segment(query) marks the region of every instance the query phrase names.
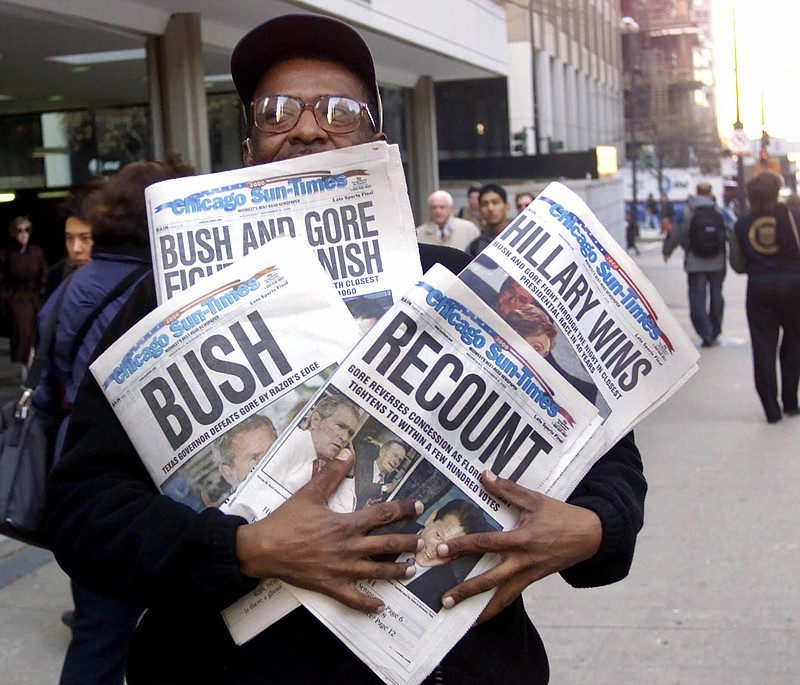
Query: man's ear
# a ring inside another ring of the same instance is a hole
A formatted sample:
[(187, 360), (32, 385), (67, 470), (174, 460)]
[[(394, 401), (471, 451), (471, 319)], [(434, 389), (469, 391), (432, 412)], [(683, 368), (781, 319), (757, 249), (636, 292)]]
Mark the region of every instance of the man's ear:
[(235, 475), (233, 467), (231, 465), (223, 463), (219, 465), (219, 470), (220, 474), (225, 481), (232, 487), (234, 487)]
[(254, 165), (252, 153), (251, 148), (251, 142), (249, 137), (242, 141), (242, 154), (243, 162), (245, 166), (252, 166)]

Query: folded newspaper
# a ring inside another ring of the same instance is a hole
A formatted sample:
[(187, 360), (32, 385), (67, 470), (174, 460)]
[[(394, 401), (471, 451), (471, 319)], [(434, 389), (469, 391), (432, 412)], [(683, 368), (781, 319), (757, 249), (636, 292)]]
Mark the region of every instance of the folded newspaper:
[[(355, 463), (352, 476), (344, 480), (329, 502), (334, 511), (348, 512), (377, 501), (400, 498), (421, 499), (426, 510), (418, 520), (390, 526), (378, 532), (414, 532), (433, 541), (447, 529), (447, 537), (472, 532), (510, 529), (516, 526), (517, 512), (485, 491), (478, 477), (486, 467), (531, 489), (548, 493), (556, 487), (567, 465), (581, 458), (581, 450), (594, 438), (601, 421), (597, 409), (552, 368), (527, 341), (444, 267), (436, 265), (369, 331), (337, 369), (304, 414), (297, 417), (256, 470), (225, 505), (226, 510), (254, 520), (269, 514), (310, 477), (315, 441), (313, 418), (321, 406), (334, 406), (350, 414)], [(476, 597), (448, 611), (442, 609), (441, 594), (461, 580), (489, 569), (496, 560), (490, 555), (440, 564), (431, 544), (415, 555), (400, 555), (417, 566), (417, 576), (406, 582), (360, 581), (359, 590), (382, 599), (386, 610), (378, 616), (353, 611), (320, 594), (292, 588), (297, 597), (387, 683), (420, 683), (477, 618), (490, 596)], [(229, 610), (224, 613), (237, 643), (253, 636), (243, 632), (239, 614)]]
[[(697, 369), (698, 352), (649, 280), (599, 222), (584, 202), (563, 184), (551, 183), (462, 273), (459, 278), (506, 319), (518, 323), (521, 313), (542, 310), (551, 323), (548, 360), (578, 391), (597, 406), (605, 420), (595, 447), (601, 454), (676, 391)], [(556, 495), (566, 497), (585, 474), (585, 462), (577, 460), (569, 466)]]
[[(398, 146), (379, 141), (304, 157), (211, 174), (169, 180), (147, 187), (146, 198), (157, 296), (160, 303), (252, 253), (278, 236), (296, 237), (311, 246), (362, 331), (366, 330), (422, 275), (416, 233)], [(283, 592), (279, 580), (265, 579), (257, 590), (258, 598), (248, 597), (246, 602), (259, 608), (242, 613), (242, 621), (254, 631), (262, 630), (298, 604), (291, 594)]]
[(304, 239), (312, 248), (332, 279), (340, 295), (354, 312), (384, 312), (421, 274), (416, 234), (398, 147), (380, 141), (298, 158), (223, 172), (162, 181), (145, 190), (158, 303), (236, 261), (281, 234)]
[[(165, 494), (197, 510), (220, 505), (262, 457), (281, 432), (358, 340), (362, 333), (310, 248), (301, 242), (284, 237), (180, 293), (143, 318), (90, 366), (157, 487)], [(264, 582), (268, 594), (272, 597), (270, 623), (298, 605), (297, 600), (274, 580)]]

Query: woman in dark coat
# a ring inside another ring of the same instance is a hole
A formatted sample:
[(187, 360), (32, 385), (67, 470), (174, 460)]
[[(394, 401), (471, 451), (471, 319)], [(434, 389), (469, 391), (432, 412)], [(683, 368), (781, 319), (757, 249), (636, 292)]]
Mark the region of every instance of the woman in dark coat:
[(47, 278), (48, 266), (41, 248), (29, 243), (32, 226), (28, 217), (20, 216), (11, 220), (8, 231), (15, 243), (5, 251), (2, 275), (2, 295), (7, 311), (11, 315), (10, 346), (11, 361), (20, 365), (22, 380), (27, 376), (27, 370), (36, 340), (36, 317), (41, 306), (42, 296)]

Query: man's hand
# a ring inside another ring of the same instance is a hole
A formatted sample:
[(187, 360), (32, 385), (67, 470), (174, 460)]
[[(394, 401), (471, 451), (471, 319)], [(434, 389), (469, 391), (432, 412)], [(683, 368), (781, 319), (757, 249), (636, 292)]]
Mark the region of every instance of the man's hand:
[(352, 466), (353, 454), (347, 450), (343, 450), (292, 497), (262, 520), (239, 527), (237, 535), (237, 555), (242, 573), (253, 578), (279, 578), (297, 586), (323, 593), (354, 609), (369, 612), (382, 611), (382, 601), (357, 591), (353, 582), (360, 579), (399, 579), (413, 576), (413, 567), (405, 563), (371, 561), (370, 556), (415, 552), (420, 541), (415, 535), (367, 535), (367, 531), (397, 520), (415, 518), (422, 513), (422, 503), (409, 500), (378, 504), (350, 514), (335, 513), (327, 505), (328, 499)]
[(439, 545), (437, 551), (441, 557), (455, 557), (463, 554), (497, 552), (501, 557), (500, 563), (490, 570), (447, 591), (442, 604), (448, 609), (471, 596), (496, 588), (496, 592), (479, 618), (479, 623), (494, 616), (513, 601), (531, 583), (590, 558), (598, 551), (602, 537), (602, 527), (599, 517), (590, 510), (565, 503), (527, 489), (509, 480), (498, 478), (490, 470), (482, 474), (482, 483), (488, 492), (516, 506), (521, 511), (517, 529), (504, 532), (478, 533), (455, 538)]

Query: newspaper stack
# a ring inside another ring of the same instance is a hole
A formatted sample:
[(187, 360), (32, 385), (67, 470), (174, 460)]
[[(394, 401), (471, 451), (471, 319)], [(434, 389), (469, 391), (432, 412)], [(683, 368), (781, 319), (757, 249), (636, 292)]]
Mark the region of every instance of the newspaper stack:
[[(311, 428), (315, 409), (323, 402), (347, 404), (353, 417), (354, 469), (328, 503), (342, 513), (380, 501), (410, 498), (423, 500), (427, 511), (416, 521), (393, 525), (392, 531), (420, 534), (458, 511), (458, 534), (515, 527), (517, 512), (482, 489), (478, 475), (486, 468), (529, 488), (563, 500), (609, 446), (680, 387), (696, 369), (697, 352), (650, 283), (574, 193), (553, 183), (457, 278), (438, 265), (419, 279), (405, 266), (405, 295), (395, 295), (401, 279), (386, 274), (386, 266), (410, 253), (406, 224), (380, 230), (381, 271), (357, 296), (387, 295), (393, 306), (362, 339), (340, 298), (350, 286), (335, 275), (312, 239), (311, 251), (299, 241), (268, 239), (270, 244), (214, 275), (229, 259), (208, 262), (210, 274), (147, 317), (91, 366), (158, 486), (175, 498), (210, 479), (209, 445), (251, 413), (268, 413), (280, 434), (242, 484), (202, 503), (255, 520), (269, 514), (302, 485), (297, 466), (313, 458)], [(301, 601), (388, 684), (418, 685), (474, 622), (490, 598), (487, 593), (444, 611), (439, 600), (446, 589), (491, 567), (497, 560), (488, 555), (440, 564), (416, 557), (418, 572), (409, 582), (362, 580), (359, 589), (382, 600), (386, 608), (381, 615), (365, 615), (346, 608), (327, 597), (269, 579), (223, 613), (235, 642), (244, 643)], [(156, 238), (194, 232), (214, 230), (195, 215), (192, 223), (159, 226), (157, 217), (171, 197), (202, 197), (209, 177), (186, 179), (185, 191), (148, 191)], [(247, 395), (245, 378), (256, 378), (253, 355), (241, 354), (243, 335), (230, 335), (237, 325), (251, 341), (270, 333), (268, 375)], [(164, 298), (189, 284), (191, 265), (171, 276), (170, 242), (159, 240), (153, 256), (164, 268), (157, 278)], [(242, 294), (220, 317), (197, 320), (202, 304), (221, 292)], [(307, 204), (292, 210), (292, 225), (306, 228), (328, 210)], [(283, 163), (285, 179), (305, 175), (311, 159)], [(222, 402), (211, 423), (199, 413), (197, 397)], [(395, 208), (387, 180), (369, 212), (383, 216), (383, 201)], [(142, 417), (153, 415), (164, 436), (144, 435)], [(391, 447), (392, 468), (375, 483), (379, 462)], [(247, 171), (276, 183), (272, 165)], [(213, 220), (219, 235), (234, 236), (231, 224)], [(276, 204), (275, 225), (290, 211)], [(352, 170), (368, 167), (354, 157), (348, 163)], [(244, 218), (235, 235), (249, 236)], [(120, 368), (130, 368), (130, 375), (116, 380)], [(317, 260), (324, 263), (334, 283), (322, 273)], [(283, 395), (301, 389), (288, 403)], [(301, 370), (313, 368), (307, 383)]]
[[(282, 485), (287, 463), (295, 459), (315, 403), (334, 396), (357, 407), (358, 425), (352, 443), (356, 457), (353, 478), (345, 480), (329, 504), (340, 512), (370, 503), (359, 492), (372, 484), (359, 478), (359, 461), (373, 462), (381, 445), (401, 443), (404, 454), (382, 499), (422, 499), (427, 510), (410, 529), (421, 534), (438, 512), (472, 507), (470, 530), (464, 524), (457, 533), (510, 529), (516, 525), (516, 512), (490, 496), (480, 485), (479, 473), (486, 468), (529, 488), (565, 500), (586, 472), (630, 428), (678, 389), (696, 370), (697, 352), (654, 288), (575, 194), (560, 184), (551, 184), (457, 279), (440, 266), (431, 270), (366, 334), (308, 406), (308, 413), (298, 417), (224, 507), (253, 521), (268, 514), (295, 491)], [(362, 581), (358, 589), (382, 600), (386, 608), (382, 615), (365, 615), (345, 608), (327, 597), (295, 587), (290, 590), (387, 683), (416, 685), (424, 679), (477, 618), (490, 597), (477, 597), (444, 611), (439, 600), (446, 589), (489, 568), (496, 561), (488, 555), (480, 559), (456, 560), (436, 567), (417, 557), (418, 574), (409, 582)], [(250, 597), (235, 604), (223, 613), (236, 643), (252, 638), (261, 611)]]
[[(356, 457), (353, 477), (346, 479), (331, 499), (331, 507), (341, 512), (353, 511), (372, 481), (360, 478), (360, 461), (366, 461), (370, 473), (377, 447), (395, 441), (403, 446), (404, 458), (396, 468), (397, 485), (384, 499), (420, 499), (427, 510), (411, 528), (388, 526), (388, 531), (420, 532), (434, 512), (460, 508), (478, 530), (507, 530), (516, 526), (517, 511), (492, 497), (480, 484), (479, 475), (486, 467), (529, 488), (548, 493), (558, 484), (561, 475), (596, 433), (601, 421), (597, 409), (546, 363), (528, 343), (448, 270), (437, 265), (360, 341), (310, 406), (329, 397), (343, 398), (358, 408), (358, 425), (352, 443)], [(326, 596), (292, 587), (292, 592), (388, 683), (417, 683), (423, 680), (476, 619), (490, 595), (478, 596), (447, 611), (441, 609), (441, 593), (467, 577), (485, 571), (496, 562), (490, 554), (431, 567), (423, 552), (417, 555), (417, 576), (408, 582), (360, 581), (359, 590), (381, 599), (387, 609), (378, 616), (348, 610)], [(241, 488), (227, 502), (224, 509), (253, 520), (268, 514), (292, 493), (280, 487), (286, 462), (297, 457), (298, 434), (306, 433), (307, 416), (300, 416)], [(243, 629), (249, 624), (240, 612), (251, 604), (245, 600), (223, 613), (237, 643), (253, 637)]]

